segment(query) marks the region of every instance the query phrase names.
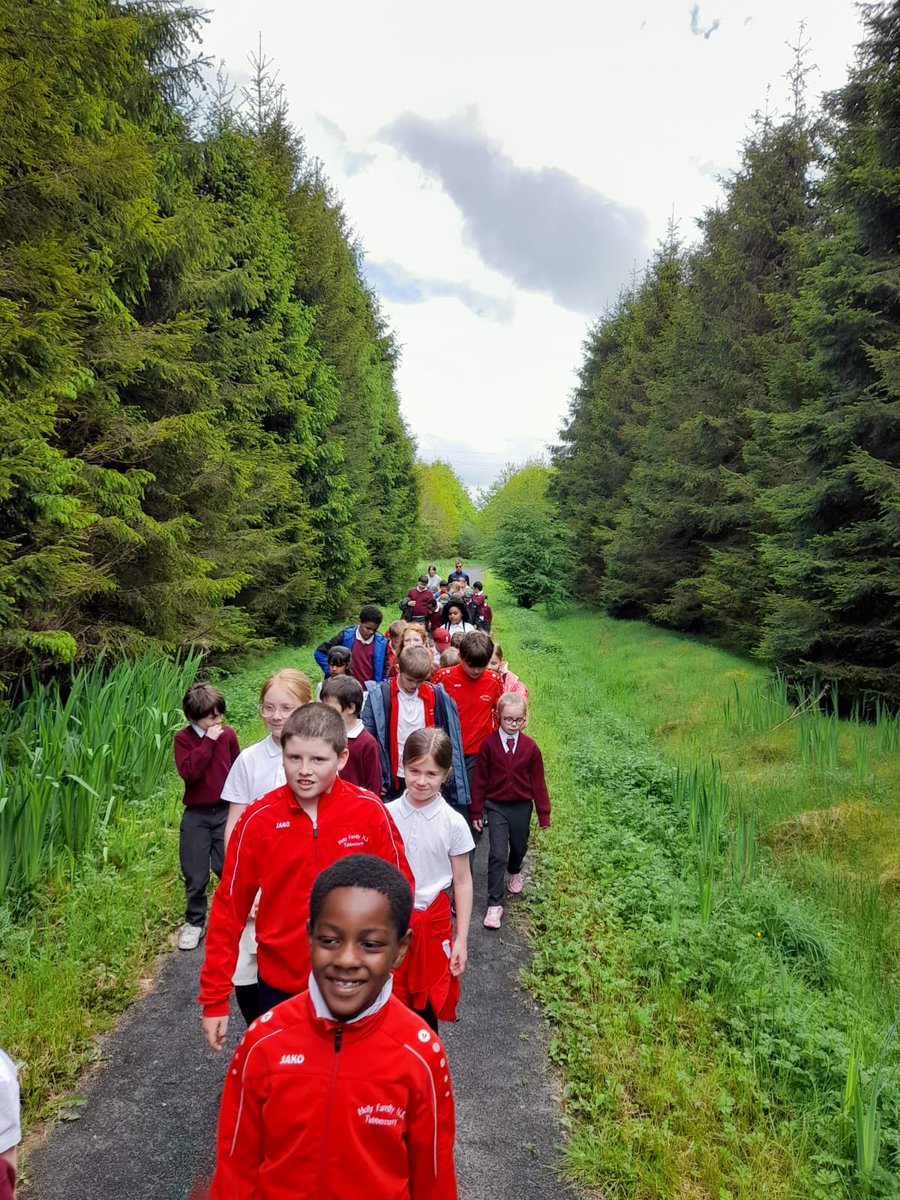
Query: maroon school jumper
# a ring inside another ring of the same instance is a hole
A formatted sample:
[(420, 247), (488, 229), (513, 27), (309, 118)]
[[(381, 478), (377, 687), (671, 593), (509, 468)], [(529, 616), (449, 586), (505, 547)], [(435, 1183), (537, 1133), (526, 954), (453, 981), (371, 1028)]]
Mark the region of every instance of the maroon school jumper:
[(368, 644), (363, 643), (355, 634), (351, 643), (351, 667), (353, 675), (364, 688), (366, 681), (374, 680), (374, 656), (375, 642), (374, 635)]
[(207, 807), (220, 804), (222, 790), (233, 763), (239, 755), (239, 746), (236, 734), (230, 726), (224, 726), (222, 734), (216, 740), (207, 736), (199, 737), (191, 725), (176, 732), (174, 740), (174, 752), (177, 770), (185, 785), (183, 803), (190, 807)]
[(433, 592), (426, 588), (421, 590), (415, 587), (407, 593), (407, 598), (412, 601), (411, 618), (427, 619), (434, 609), (436, 603)]
[(498, 730), (484, 740), (478, 754), (472, 779), (470, 816), (473, 821), (482, 819), (486, 801), (500, 806), (506, 803), (533, 802), (541, 828), (550, 827), (550, 800), (546, 784), (542, 756), (538, 745), (523, 733), (519, 733), (515, 753), (511, 754), (506, 751), (505, 740), (509, 736)]
[(363, 729), (357, 736), (348, 739), (349, 759), (339, 773), (343, 780), (374, 792), (376, 796), (380, 796), (382, 788), (382, 775), (379, 743), (368, 730)]

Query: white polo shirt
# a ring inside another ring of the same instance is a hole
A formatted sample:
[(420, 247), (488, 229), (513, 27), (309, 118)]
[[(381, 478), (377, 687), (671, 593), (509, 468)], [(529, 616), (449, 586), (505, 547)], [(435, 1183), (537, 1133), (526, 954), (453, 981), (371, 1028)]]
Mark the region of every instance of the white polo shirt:
[(270, 735), (261, 741), (253, 744), (240, 752), (228, 775), (221, 794), (222, 800), (230, 803), (247, 805), (278, 787), (286, 783), (281, 748)]
[(409, 695), (398, 687), (396, 695), (397, 703), (398, 777), (402, 778), (405, 774), (403, 766), (403, 753), (406, 741), (410, 734), (425, 727), (425, 709), (424, 700), (416, 693)]
[(415, 880), (415, 909), (425, 911), (441, 891), (445, 890), (452, 884), (452, 868), (449, 857), (468, 853), (475, 847), (472, 834), (463, 816), (452, 808), (441, 794), (421, 809), (412, 805), (404, 794), (386, 805), (401, 835), (409, 864)]
[(0, 1153), (4, 1153), (19, 1144), (21, 1136), (19, 1086), (16, 1068), (13, 1061), (0, 1049)]

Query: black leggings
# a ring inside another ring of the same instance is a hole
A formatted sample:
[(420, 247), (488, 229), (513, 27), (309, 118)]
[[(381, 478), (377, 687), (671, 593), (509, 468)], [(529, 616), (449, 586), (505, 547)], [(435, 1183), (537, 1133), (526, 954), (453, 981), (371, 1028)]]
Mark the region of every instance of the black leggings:
[(268, 984), (260, 977), (258, 985), (259, 1015), (263, 1015), (280, 1003), (293, 997), (295, 993), (283, 991)]
[(248, 1026), (260, 1015), (258, 983), (243, 985), (234, 985), (235, 998), (244, 1020)]
[(426, 1001), (425, 1009), (412, 1009), (415, 1013), (423, 1019), (426, 1023), (435, 1033), (439, 1033), (438, 1020), (430, 1001)]

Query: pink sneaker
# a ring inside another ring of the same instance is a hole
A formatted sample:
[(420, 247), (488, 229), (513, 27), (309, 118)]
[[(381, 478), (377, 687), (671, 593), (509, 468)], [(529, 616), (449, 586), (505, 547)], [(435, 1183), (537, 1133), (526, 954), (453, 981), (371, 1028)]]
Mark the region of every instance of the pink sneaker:
[(524, 878), (521, 872), (510, 875), (508, 879), (508, 889), (511, 894), (517, 895), (523, 892), (524, 884)]
[(496, 930), (500, 928), (504, 911), (503, 906), (489, 906), (483, 923), (485, 928)]

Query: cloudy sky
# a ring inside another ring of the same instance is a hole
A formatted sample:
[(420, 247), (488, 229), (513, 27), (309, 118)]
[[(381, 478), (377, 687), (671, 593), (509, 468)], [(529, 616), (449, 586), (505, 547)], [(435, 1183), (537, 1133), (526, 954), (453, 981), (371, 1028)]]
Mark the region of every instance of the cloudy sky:
[(696, 219), (719, 195), (718, 177), (734, 169), (754, 111), (787, 109), (787, 73), (801, 20), (806, 20), (811, 99), (843, 82), (861, 29), (854, 0), (617, 0), (378, 0), (252, 0), (210, 0), (204, 47), (239, 86), (248, 80), (248, 56), (259, 43), (278, 69), (293, 120), (335, 184), (366, 253), (366, 271), (403, 352), (398, 378), (403, 410), (424, 459), (448, 458), (471, 488), (487, 484), (504, 464), (538, 454), (555, 441), (568, 407), (587, 329), (650, 255), (673, 215), (685, 240), (695, 237)]

